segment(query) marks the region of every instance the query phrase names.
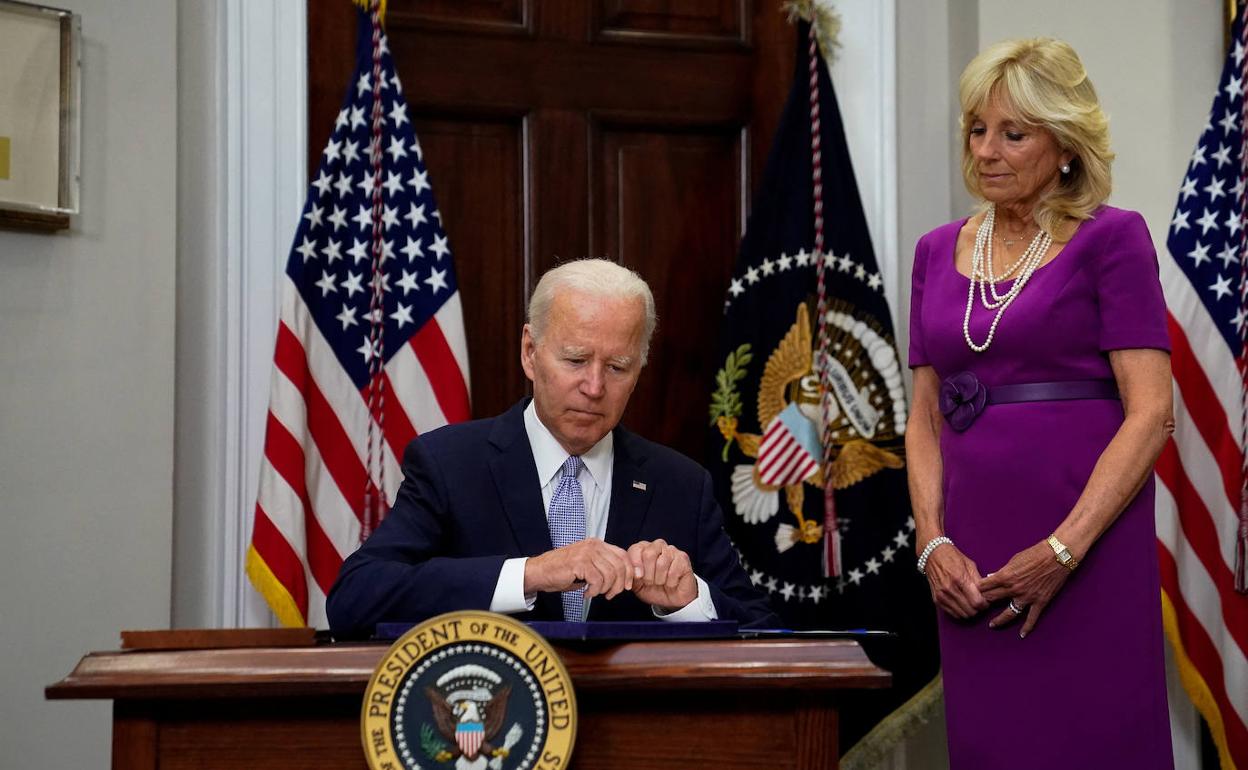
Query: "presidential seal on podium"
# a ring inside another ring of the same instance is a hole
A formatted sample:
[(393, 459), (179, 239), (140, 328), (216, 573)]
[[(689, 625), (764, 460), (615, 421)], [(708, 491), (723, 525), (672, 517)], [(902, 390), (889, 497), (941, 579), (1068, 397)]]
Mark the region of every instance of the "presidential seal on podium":
[(520, 622), (504, 615), (478, 611), (462, 611), (437, 616), (410, 629), (391, 646), (374, 671), (365, 694), (361, 717), (362, 743), (371, 770), (553, 770), (567, 766), (576, 737), (576, 703), (571, 681), (560, 659), (544, 638)]

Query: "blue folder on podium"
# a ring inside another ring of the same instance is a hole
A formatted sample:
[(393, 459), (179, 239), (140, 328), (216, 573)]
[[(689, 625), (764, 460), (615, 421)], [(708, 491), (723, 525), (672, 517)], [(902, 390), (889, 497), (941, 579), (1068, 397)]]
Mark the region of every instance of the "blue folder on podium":
[[(831, 629), (809, 630), (740, 628), (737, 621), (723, 620), (700, 622), (666, 622), (656, 621), (596, 621), (592, 622), (530, 621), (525, 624), (547, 639), (553, 641), (597, 641), (608, 642), (674, 640), (682, 639), (773, 638), (808, 638), (869, 640), (894, 638), (896, 633), (879, 630), (857, 629), (835, 630)], [(383, 641), (396, 640), (417, 624), (414, 623), (393, 622), (377, 624), (374, 638)]]
[[(530, 621), (525, 624), (548, 640), (557, 641), (574, 640), (627, 641), (687, 639), (717, 639), (738, 637), (738, 623), (734, 620), (717, 620), (702, 622), (625, 621), (568, 622), (562, 621)], [(391, 641), (398, 638), (417, 624), (411, 623), (381, 623), (376, 626), (376, 639)]]

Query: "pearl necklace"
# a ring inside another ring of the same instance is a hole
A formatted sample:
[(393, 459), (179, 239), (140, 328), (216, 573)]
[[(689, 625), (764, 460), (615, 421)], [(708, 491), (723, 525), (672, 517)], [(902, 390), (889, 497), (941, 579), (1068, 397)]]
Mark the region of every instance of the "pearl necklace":
[(997, 293), (996, 284), (1006, 280), (1013, 274), (1021, 268), (1029, 254), (1029, 250), (1024, 250), (1018, 259), (1010, 265), (999, 275), (995, 275), (992, 268), (993, 261), (992, 238), (990, 234), (985, 261), (988, 289), (992, 296), (994, 301), (999, 304), (1004, 296)]
[[(995, 206), (988, 209), (977, 231), (972, 257), (970, 282), (963, 324), (964, 338), (971, 350), (978, 353), (986, 351), (991, 344), (1003, 313), (1021, 292), (1043, 260), (1052, 242), (1052, 236), (1040, 229), (1023, 254), (998, 277), (993, 274), (992, 261), (992, 244), (995, 219)], [(975, 297), (977, 283), (979, 287), (980, 301), (985, 309), (997, 311), (983, 345), (973, 342), (970, 332), (970, 319)], [(1007, 278), (1017, 271), (1018, 275), (1009, 290), (1002, 294), (996, 292), (996, 282)]]

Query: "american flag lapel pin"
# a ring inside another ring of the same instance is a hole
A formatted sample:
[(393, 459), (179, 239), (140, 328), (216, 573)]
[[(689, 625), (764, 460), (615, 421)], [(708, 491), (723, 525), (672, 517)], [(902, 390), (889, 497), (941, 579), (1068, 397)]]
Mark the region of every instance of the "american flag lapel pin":
[(632, 480), (632, 488), (642, 491), (646, 491), (647, 487), (646, 483), (636, 480)]

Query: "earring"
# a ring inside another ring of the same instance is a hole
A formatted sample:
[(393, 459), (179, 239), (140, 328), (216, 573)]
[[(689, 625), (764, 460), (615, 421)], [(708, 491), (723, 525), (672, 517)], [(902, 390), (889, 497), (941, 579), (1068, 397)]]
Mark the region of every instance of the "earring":
[(1071, 170), (1070, 163), (1064, 163), (1060, 168), (1060, 170), (1063, 175), (1068, 175)]

